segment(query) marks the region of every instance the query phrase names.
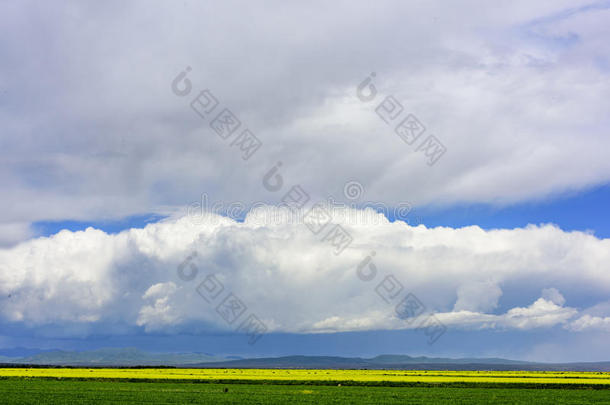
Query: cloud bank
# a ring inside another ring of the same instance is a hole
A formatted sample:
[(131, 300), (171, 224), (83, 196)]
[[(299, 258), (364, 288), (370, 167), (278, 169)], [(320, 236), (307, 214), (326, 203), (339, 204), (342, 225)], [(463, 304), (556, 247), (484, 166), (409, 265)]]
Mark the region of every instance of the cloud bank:
[[(170, 333), (232, 330), (239, 322), (229, 324), (216, 309), (218, 302), (207, 302), (201, 293), (212, 275), (224, 288), (223, 295), (233, 293), (246, 307), (243, 317), (253, 313), (273, 332), (307, 333), (388, 329), (406, 329), (416, 327), (396, 314), (396, 303), (411, 292), (448, 328), (522, 330), (559, 326), (574, 331), (607, 329), (610, 311), (605, 299), (610, 291), (610, 241), (582, 232), (565, 232), (551, 224), (514, 229), (484, 230), (475, 226), (460, 228), (410, 226), (402, 222), (388, 222), (384, 216), (368, 209), (357, 214), (370, 217), (367, 222), (337, 221), (353, 236), (353, 243), (339, 255), (303, 224), (284, 222), (262, 223), (271, 211), (286, 211), (275, 207), (262, 207), (250, 213), (243, 223), (219, 216), (203, 222), (189, 217), (176, 218), (111, 235), (92, 228), (78, 232), (62, 231), (50, 237), (31, 240), (9, 249), (0, 250), (0, 316), (3, 323), (17, 323), (33, 327), (48, 325), (80, 325), (80, 331), (110, 331), (118, 327), (141, 328), (149, 332)], [(388, 275), (404, 287), (389, 301)], [(363, 278), (358, 267), (368, 269)]]

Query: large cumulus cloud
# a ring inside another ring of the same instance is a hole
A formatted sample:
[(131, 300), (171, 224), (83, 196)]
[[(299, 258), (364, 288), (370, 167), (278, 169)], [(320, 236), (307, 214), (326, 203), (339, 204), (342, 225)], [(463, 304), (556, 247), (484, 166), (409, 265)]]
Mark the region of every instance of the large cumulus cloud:
[[(305, 225), (287, 220), (287, 215), (278, 215), (279, 221), (266, 221), (270, 212), (287, 213), (286, 209), (262, 207), (250, 213), (243, 223), (212, 214), (205, 220), (182, 217), (115, 234), (108, 234), (92, 228), (78, 232), (63, 231), (48, 238), (38, 238), (0, 252), (0, 315), (3, 323), (20, 323), (31, 326), (71, 324), (95, 326), (124, 325), (164, 333), (226, 330), (231, 328), (215, 309), (216, 305), (205, 301), (196, 289), (212, 274), (224, 287), (224, 294), (233, 293), (272, 331), (303, 333), (406, 328), (414, 327), (395, 313), (396, 300), (387, 304), (375, 290), (390, 274), (404, 286), (397, 300), (411, 292), (448, 327), (464, 329), (528, 329), (561, 326), (574, 331), (595, 328), (607, 328), (610, 313), (604, 299), (610, 291), (610, 241), (582, 232), (566, 232), (553, 225), (530, 226), (517, 229), (483, 230), (476, 226), (457, 229), (413, 227), (401, 222), (388, 222), (384, 216), (369, 209), (337, 221), (353, 236), (353, 243), (337, 257), (330, 245), (311, 232)], [(370, 281), (358, 276), (357, 268), (367, 256), (378, 271)], [(181, 264), (188, 267), (180, 274), (177, 269)]]

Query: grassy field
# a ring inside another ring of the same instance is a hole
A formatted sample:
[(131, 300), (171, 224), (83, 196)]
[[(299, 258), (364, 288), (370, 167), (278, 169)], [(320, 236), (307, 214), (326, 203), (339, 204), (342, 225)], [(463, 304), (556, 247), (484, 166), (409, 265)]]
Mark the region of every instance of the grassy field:
[(157, 404), (286, 404), (394, 404), (427, 403), (478, 404), (482, 403), (519, 404), (610, 404), (610, 373), (459, 371), (330, 370), (231, 369), (181, 369), (39, 368), (0, 368), (0, 403), (5, 404), (134, 404), (138, 403)]
[(143, 404), (348, 404), (417, 404), (421, 403), (450, 404), (610, 404), (610, 390), (574, 389), (466, 388), (436, 387), (432, 388), (413, 387), (317, 386), (295, 385), (187, 383), (175, 382), (160, 382), (156, 383), (67, 380), (63, 381), (33, 378), (9, 378), (0, 380), (1, 404)]
[(322, 385), (341, 383), (345, 385), (406, 385), (427, 384), (494, 385), (507, 384), (563, 386), (572, 385), (594, 386), (600, 388), (610, 388), (610, 373), (552, 372), (477, 371), (428, 371), (380, 370), (297, 370), (263, 369), (157, 369), (63, 368), (0, 368), (0, 377), (40, 377), (86, 379), (141, 380), (153, 381), (164, 380), (182, 380), (186, 381), (199, 380), (210, 382), (257, 382), (272, 381), (278, 383), (297, 383)]

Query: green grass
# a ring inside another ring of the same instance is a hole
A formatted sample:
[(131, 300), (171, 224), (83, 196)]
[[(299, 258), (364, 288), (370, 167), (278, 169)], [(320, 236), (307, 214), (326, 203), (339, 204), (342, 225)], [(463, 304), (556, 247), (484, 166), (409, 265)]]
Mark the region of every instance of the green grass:
[(330, 386), (253, 384), (229, 384), (165, 382), (161, 383), (58, 380), (28, 378), (0, 379), (0, 403), (5, 404), (191, 404), (380, 404), (406, 404), (425, 403), (448, 404), (485, 404), (610, 404), (610, 390), (573, 389), (471, 388), (433, 387), (394, 387)]

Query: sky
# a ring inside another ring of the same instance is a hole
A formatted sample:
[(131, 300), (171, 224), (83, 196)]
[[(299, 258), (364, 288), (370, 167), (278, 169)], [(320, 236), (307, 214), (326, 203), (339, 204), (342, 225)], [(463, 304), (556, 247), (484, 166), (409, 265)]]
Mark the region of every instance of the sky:
[(372, 356), (385, 353), (453, 357), (496, 357), (545, 361), (610, 361), (610, 220), (605, 211), (610, 203), (610, 24), (610, 1), (420, 1), (254, 2), (66, 1), (60, 6), (45, 1), (0, 1), (0, 349), (17, 347), (74, 350), (130, 346), (152, 351), (192, 351), (238, 356), (319, 355)]

